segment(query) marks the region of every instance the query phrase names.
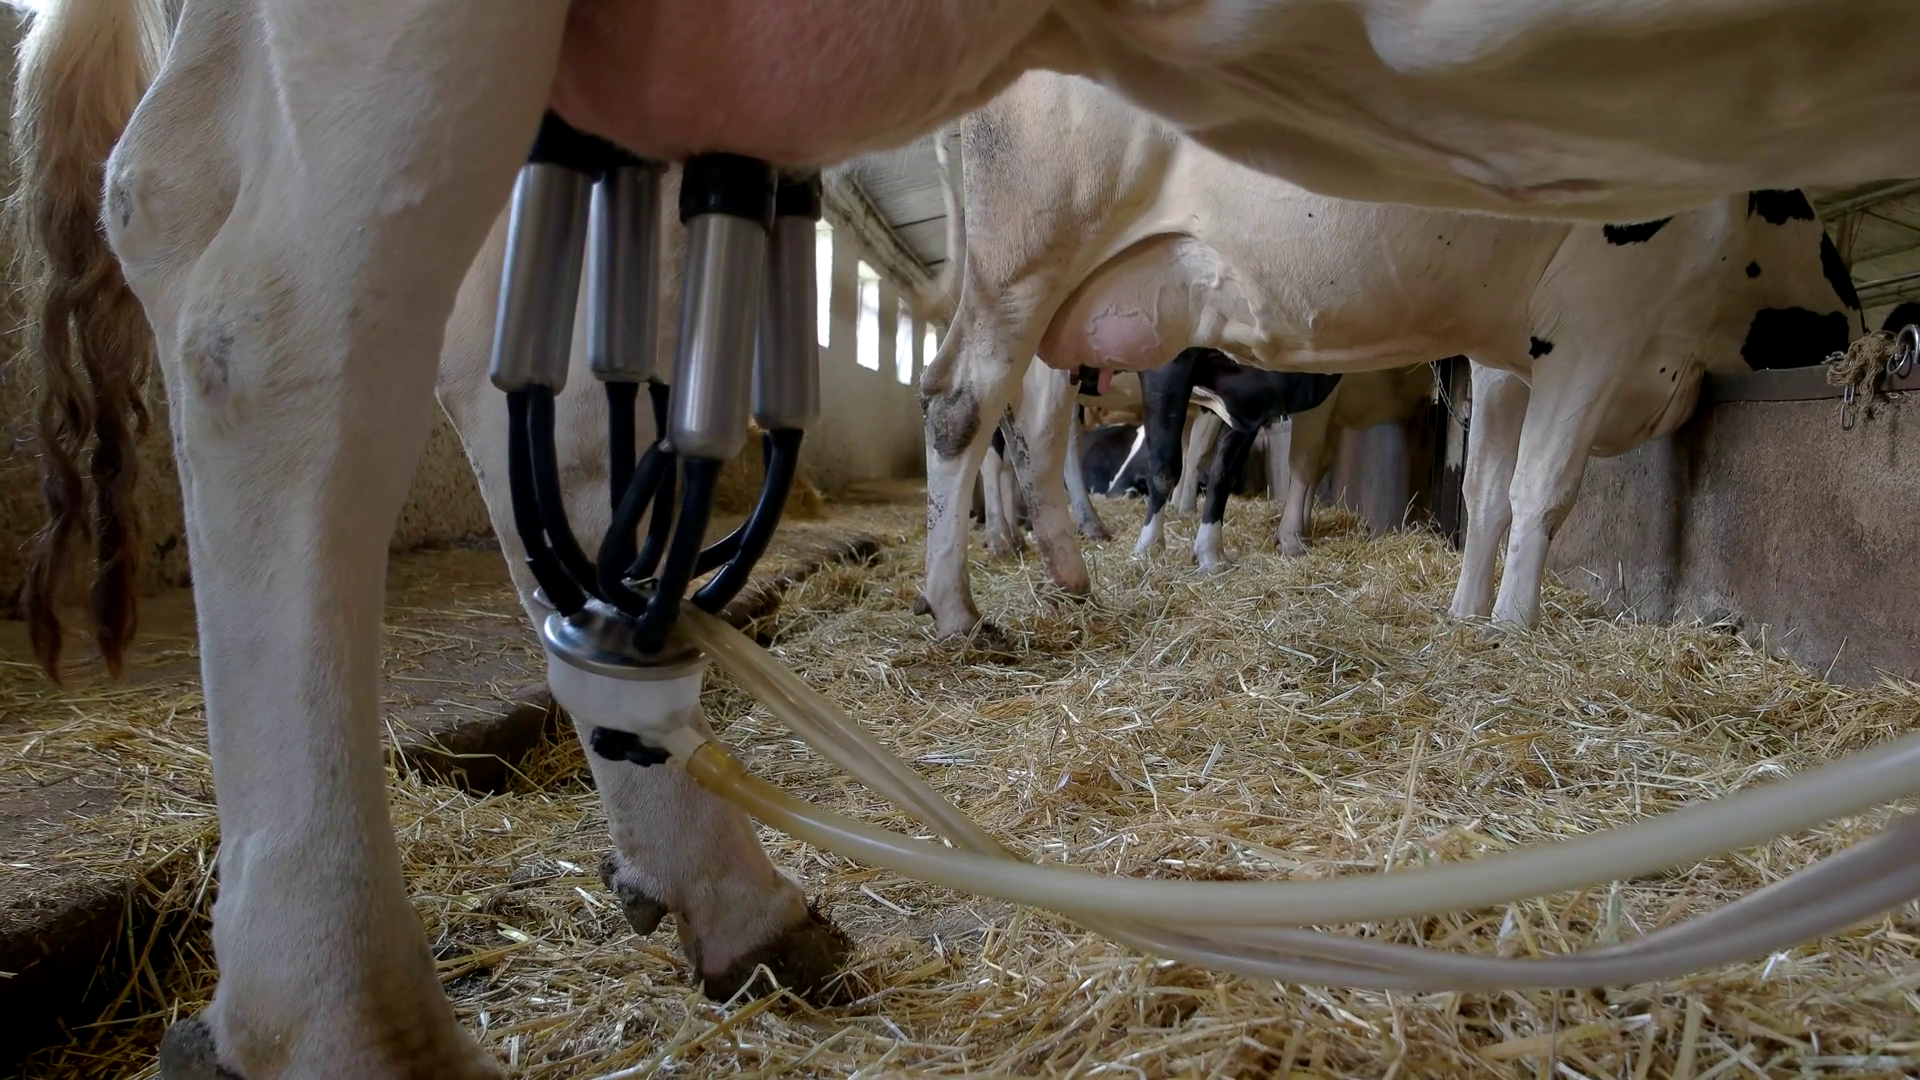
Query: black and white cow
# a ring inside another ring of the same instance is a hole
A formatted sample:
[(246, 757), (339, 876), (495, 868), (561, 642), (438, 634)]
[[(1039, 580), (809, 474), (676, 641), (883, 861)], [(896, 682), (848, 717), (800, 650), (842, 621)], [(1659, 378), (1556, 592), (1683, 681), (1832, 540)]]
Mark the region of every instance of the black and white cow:
[[(1183, 351), (1168, 366), (1141, 374), (1146, 410), (1146, 445), (1151, 473), (1147, 518), (1134, 549), (1142, 557), (1161, 544), (1165, 505), (1176, 484), (1183, 482), (1180, 426), (1190, 397), (1219, 420), (1222, 430), (1208, 472), (1208, 496), (1194, 542), (1194, 557), (1203, 570), (1218, 570), (1226, 564), (1220, 541), (1225, 505), (1235, 486), (1219, 484), (1219, 475), (1237, 476), (1260, 432), (1291, 418), (1285, 473), (1270, 462), (1272, 476), (1287, 476), (1285, 488), (1275, 482), (1274, 495), (1286, 503), (1275, 537), (1284, 554), (1302, 555), (1312, 492), (1329, 468), (1343, 432), (1406, 419), (1434, 394), (1432, 376), (1427, 364), (1341, 376), (1267, 371), (1241, 364), (1217, 349), (1196, 348)], [(1196, 447), (1190, 442), (1183, 453), (1187, 463), (1197, 461)]]
[(1148, 474), (1144, 426), (1137, 424), (1108, 424), (1081, 431), (1077, 435), (1087, 491), (1111, 498), (1140, 497), (1148, 492)]
[(1224, 566), (1219, 535), (1232, 478), (1242, 471), (1257, 434), (1268, 425), (1324, 405), (1342, 378), (1337, 374), (1275, 372), (1244, 366), (1217, 349), (1197, 347), (1183, 350), (1163, 367), (1140, 373), (1145, 408), (1145, 443), (1149, 464), (1147, 518), (1135, 547), (1135, 555), (1144, 555), (1161, 543), (1164, 507), (1181, 473), (1182, 435), (1190, 402), (1196, 399), (1226, 425), (1207, 475), (1207, 497), (1195, 543), (1195, 556), (1205, 570)]

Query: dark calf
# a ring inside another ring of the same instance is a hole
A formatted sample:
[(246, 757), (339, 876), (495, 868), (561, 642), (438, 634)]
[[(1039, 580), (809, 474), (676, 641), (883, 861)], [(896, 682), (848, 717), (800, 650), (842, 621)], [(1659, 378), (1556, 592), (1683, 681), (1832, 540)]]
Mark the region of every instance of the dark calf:
[(1142, 427), (1132, 424), (1113, 424), (1093, 428), (1080, 435), (1083, 473), (1088, 490), (1093, 493), (1114, 497), (1145, 494), (1147, 490), (1147, 459), (1141, 441)]
[(1160, 541), (1164, 504), (1180, 478), (1184, 422), (1189, 404), (1197, 396), (1227, 424), (1207, 475), (1207, 493), (1200, 528), (1218, 530), (1233, 483), (1243, 473), (1256, 435), (1264, 426), (1323, 404), (1341, 379), (1337, 374), (1271, 372), (1239, 364), (1222, 352), (1208, 348), (1188, 348), (1163, 367), (1141, 374), (1146, 423), (1145, 449), (1149, 468), (1147, 520), (1134, 551), (1143, 555)]

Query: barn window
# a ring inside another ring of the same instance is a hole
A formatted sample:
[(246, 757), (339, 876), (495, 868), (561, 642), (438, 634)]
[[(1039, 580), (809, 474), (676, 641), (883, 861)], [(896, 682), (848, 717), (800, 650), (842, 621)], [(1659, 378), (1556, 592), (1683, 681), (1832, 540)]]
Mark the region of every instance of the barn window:
[(899, 383), (904, 385), (912, 383), (914, 372), (913, 339), (913, 320), (904, 302), (898, 306), (895, 341), (895, 362), (896, 376)]
[(832, 292), (833, 230), (826, 220), (822, 219), (816, 225), (816, 268), (817, 332), (819, 346), (825, 348), (829, 345), (831, 328), (830, 301)]
[(856, 361), (862, 367), (878, 371), (880, 364), (879, 304), (880, 281), (879, 274), (862, 259), (856, 265), (856, 280), (858, 288), (859, 305)]
[(926, 327), (923, 340), (923, 366), (931, 363), (937, 351), (938, 343), (933, 323), (928, 323)]

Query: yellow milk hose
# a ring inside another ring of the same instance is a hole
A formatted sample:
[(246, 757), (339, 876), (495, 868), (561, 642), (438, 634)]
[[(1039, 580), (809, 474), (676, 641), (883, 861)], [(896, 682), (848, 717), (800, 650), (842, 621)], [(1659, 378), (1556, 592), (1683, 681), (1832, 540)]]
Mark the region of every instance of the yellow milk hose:
[(1665, 979), (1755, 958), (1834, 932), (1920, 895), (1920, 818), (1904, 816), (1877, 836), (1714, 912), (1617, 946), (1569, 955), (1513, 959), (1458, 954), (1294, 928), (1404, 918), (1492, 906), (1679, 867), (1865, 810), (1920, 790), (1920, 734), (1897, 739), (1789, 779), (1636, 823), (1555, 844), (1443, 865), (1311, 881), (1205, 882), (1122, 877), (1025, 862), (1004, 848), (828, 701), (734, 628), (696, 609), (683, 614), (682, 631), (809, 746), (948, 838), (951, 848), (901, 835), (807, 803), (748, 773), (721, 745), (686, 730), (670, 746), (675, 762), (706, 788), (768, 824), (826, 850), (915, 879), (1050, 910), (1134, 948), (1181, 961), (1290, 982), (1423, 991), (1605, 985)]

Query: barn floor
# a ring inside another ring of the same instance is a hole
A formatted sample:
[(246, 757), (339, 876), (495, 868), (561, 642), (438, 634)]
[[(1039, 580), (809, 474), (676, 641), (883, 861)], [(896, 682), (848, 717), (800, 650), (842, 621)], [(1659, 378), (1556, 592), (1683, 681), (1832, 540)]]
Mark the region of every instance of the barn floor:
[[(1198, 578), (1184, 553), (1192, 523), (1174, 521), (1168, 554), (1148, 568), (1127, 558), (1138, 503), (1102, 504), (1122, 539), (1094, 553), (1098, 602), (1066, 602), (1042, 588), (1036, 559), (978, 566), (974, 585), (984, 613), (1003, 631), (992, 650), (930, 641), (928, 621), (909, 614), (922, 563), (910, 507), (860, 509), (894, 540), (870, 566), (828, 565), (790, 588), (771, 627), (782, 659), (865, 721), (962, 808), (1027, 855), (1122, 873), (1226, 878), (1324, 875), (1476, 855), (1613, 825), (1815, 764), (1912, 726), (1920, 696), (1908, 683), (1843, 689), (1753, 650), (1726, 629), (1619, 624), (1578, 594), (1553, 588), (1541, 631), (1491, 640), (1444, 617), (1458, 558), (1431, 536), (1365, 537), (1352, 520), (1325, 513), (1312, 554), (1291, 562), (1270, 554), (1271, 504), (1244, 500), (1230, 513), (1235, 573)], [(861, 944), (856, 1004), (820, 1012), (777, 997), (734, 1008), (709, 1004), (690, 988), (669, 929), (641, 940), (630, 933), (593, 873), (608, 840), (576, 746), (555, 738), (523, 759), (495, 793), (479, 793), (396, 762), (392, 805), (418, 908), (461, 1016), (520, 1077), (783, 1075), (1461, 1077), (1907, 1076), (1920, 1069), (1920, 918), (1913, 909), (1748, 967), (1668, 984), (1586, 993), (1400, 995), (1279, 986), (1144, 960), (1047, 915), (917, 885), (764, 832), (775, 855)], [(101, 862), (169, 856), (195, 869), (171, 878), (166, 933), (127, 943), (139, 960), (111, 1020), (32, 1060), (27, 1076), (138, 1077), (167, 1018), (193, 1009), (209, 988), (203, 932), (213, 829), (192, 673), (128, 688), (81, 688), (55, 698), (8, 667), (0, 692), (38, 702), (4, 737), (16, 758), (53, 761), (55, 740), (110, 750), (140, 791), (95, 828)], [(1493, 910), (1371, 928), (1384, 937), (1507, 954), (1556, 951), (1643, 932), (1775, 880), (1863, 834), (1880, 819), (1851, 820), (1672, 874)], [(913, 825), (806, 753), (735, 691), (718, 689), (708, 707), (723, 736), (755, 771), (817, 801), (904, 830)], [(397, 620), (389, 638), (400, 676), (425, 639), (516, 615), (511, 592), (498, 582), (461, 589), (456, 605)]]

